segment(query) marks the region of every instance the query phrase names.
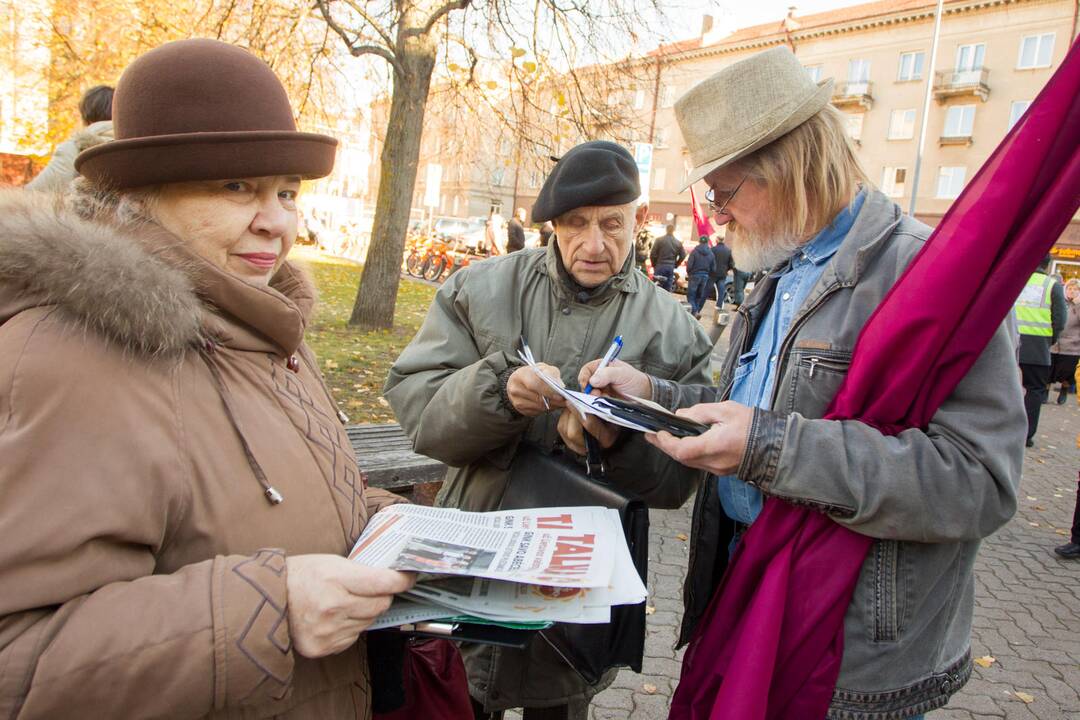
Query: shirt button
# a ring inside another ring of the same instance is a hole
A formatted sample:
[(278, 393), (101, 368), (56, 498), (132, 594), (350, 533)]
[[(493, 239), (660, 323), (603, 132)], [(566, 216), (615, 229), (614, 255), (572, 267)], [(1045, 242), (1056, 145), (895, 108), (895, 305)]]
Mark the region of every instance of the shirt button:
[(791, 295), (789, 292), (785, 292), (782, 296), (782, 300), (786, 301), (791, 299)]
[(775, 363), (777, 359), (777, 357), (778, 356), (774, 355), (770, 358), (770, 362), (772, 363)]
[(563, 307), (561, 311), (563, 315), (570, 315), (571, 311), (570, 307)]

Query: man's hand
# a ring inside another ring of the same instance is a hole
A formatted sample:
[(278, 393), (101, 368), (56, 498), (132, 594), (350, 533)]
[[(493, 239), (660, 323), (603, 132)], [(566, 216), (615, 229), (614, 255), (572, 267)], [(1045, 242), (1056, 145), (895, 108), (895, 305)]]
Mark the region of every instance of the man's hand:
[(305, 657), (316, 658), (338, 653), (352, 646), (377, 616), (388, 608), (394, 594), (408, 590), (415, 582), (415, 574), (364, 566), (335, 555), (308, 554), (287, 557), (288, 618), (290, 635), (297, 653)]
[[(526, 417), (535, 417), (553, 409), (565, 407), (565, 399), (543, 381), (530, 366), (522, 366), (511, 374), (507, 383), (507, 396), (517, 412)], [(560, 386), (564, 385), (558, 368), (544, 363), (537, 363), (537, 367), (543, 372), (554, 379)]]
[(712, 425), (710, 431), (695, 437), (677, 438), (666, 432), (646, 434), (646, 440), (680, 463), (689, 467), (705, 470), (714, 475), (733, 475), (742, 460), (746, 450), (749, 432), (753, 417), (753, 408), (730, 401), (701, 404), (677, 411), (678, 415), (703, 423)]
[(568, 407), (563, 410), (558, 422), (557, 429), (566, 446), (579, 455), (586, 455), (586, 449), (584, 435), (585, 431), (589, 432), (599, 443), (604, 449), (610, 448), (619, 436), (620, 428), (605, 422), (594, 416), (586, 414), (583, 425), (582, 419), (575, 410)]
[(601, 360), (597, 359), (588, 363), (582, 367), (579, 373), (579, 386), (584, 389), (587, 385), (591, 384), (594, 390), (593, 394), (602, 394), (597, 390), (603, 390), (603, 394), (618, 396), (630, 395), (644, 399), (651, 400), (652, 386), (648, 375), (628, 364), (619, 360), (614, 360), (605, 368), (597, 370)]

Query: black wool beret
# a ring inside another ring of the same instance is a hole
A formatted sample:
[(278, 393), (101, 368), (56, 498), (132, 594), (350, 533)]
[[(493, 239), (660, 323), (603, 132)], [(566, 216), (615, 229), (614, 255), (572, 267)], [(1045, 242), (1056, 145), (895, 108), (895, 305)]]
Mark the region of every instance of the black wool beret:
[(531, 211), (532, 221), (537, 223), (553, 220), (568, 211), (580, 207), (622, 205), (636, 200), (641, 195), (638, 168), (632, 156), (624, 147), (609, 141), (589, 141), (576, 146), (562, 156), (546, 180)]

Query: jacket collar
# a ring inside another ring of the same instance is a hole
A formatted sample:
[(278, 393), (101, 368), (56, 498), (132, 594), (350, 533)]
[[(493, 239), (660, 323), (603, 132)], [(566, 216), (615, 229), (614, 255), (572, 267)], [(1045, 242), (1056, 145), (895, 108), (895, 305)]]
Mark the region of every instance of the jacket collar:
[(585, 288), (577, 283), (564, 267), (558, 247), (558, 237), (553, 234), (548, 243), (544, 262), (537, 267), (539, 271), (547, 275), (556, 294), (561, 299), (570, 299), (583, 304), (601, 304), (618, 292), (635, 293), (641, 289), (642, 277), (635, 271), (633, 242), (629, 246), (626, 259), (620, 271), (596, 288)]

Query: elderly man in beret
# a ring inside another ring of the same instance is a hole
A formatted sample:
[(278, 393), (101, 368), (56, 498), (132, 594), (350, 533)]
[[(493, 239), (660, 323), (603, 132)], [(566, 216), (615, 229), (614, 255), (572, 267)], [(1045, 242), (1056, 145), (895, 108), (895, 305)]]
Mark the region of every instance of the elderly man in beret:
[(828, 718), (912, 718), (945, 704), (971, 675), (970, 635), (973, 609), (974, 562), (981, 540), (1006, 523), (1015, 511), (1026, 427), (1012, 340), (1004, 324), (928, 426), (889, 436), (862, 422), (822, 420), (844, 378), (862, 328), (931, 232), (872, 186), (853, 152), (842, 115), (830, 105), (832, 80), (814, 84), (790, 50), (777, 47), (730, 66), (696, 86), (675, 104), (676, 115), (694, 166), (686, 183), (704, 181), (716, 221), (725, 225), (736, 265), (748, 271), (767, 270), (733, 323), (729, 350), (717, 386), (677, 384), (618, 363), (593, 375), (593, 363), (582, 370), (596, 388), (648, 397), (712, 428), (700, 437), (678, 439), (663, 432), (648, 439), (684, 464), (710, 472), (695, 501), (693, 551), (686, 586), (682, 643), (687, 641), (704, 611), (745, 528), (756, 520), (766, 494), (827, 513), (834, 521), (877, 540), (864, 564), (845, 618), (842, 666)]
[[(518, 338), (525, 337), (544, 372), (576, 390), (580, 370), (586, 362), (602, 356), (616, 335), (623, 335), (622, 360), (650, 374), (677, 382), (698, 383), (708, 381), (711, 345), (704, 333), (670, 295), (658, 289), (634, 268), (633, 237), (647, 215), (647, 205), (637, 205), (640, 191), (637, 167), (626, 149), (609, 141), (592, 141), (573, 148), (559, 160), (541, 190), (532, 211), (532, 222), (552, 221), (555, 233), (547, 247), (527, 250), (473, 264), (452, 276), (438, 291), (423, 326), (392, 367), (384, 393), (418, 451), (450, 465), (438, 503), (480, 512), (498, 508), (515, 452), (523, 440), (547, 450), (559, 443), (579, 454), (585, 453), (582, 420), (531, 370), (517, 359)], [(540, 638), (524, 651), (486, 646), (465, 649), (471, 691), (480, 715), (523, 706), (526, 718), (586, 718), (589, 699), (611, 680), (590, 686)], [(696, 488), (700, 475), (650, 447), (639, 433), (620, 434), (611, 427), (590, 419), (586, 428), (603, 445), (610, 480), (657, 508), (679, 508)]]

